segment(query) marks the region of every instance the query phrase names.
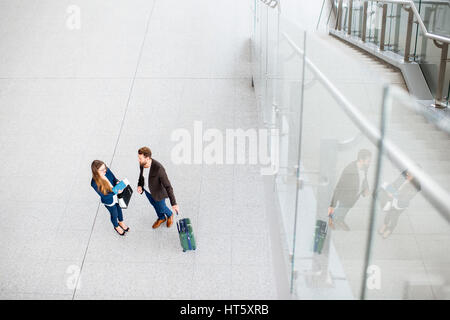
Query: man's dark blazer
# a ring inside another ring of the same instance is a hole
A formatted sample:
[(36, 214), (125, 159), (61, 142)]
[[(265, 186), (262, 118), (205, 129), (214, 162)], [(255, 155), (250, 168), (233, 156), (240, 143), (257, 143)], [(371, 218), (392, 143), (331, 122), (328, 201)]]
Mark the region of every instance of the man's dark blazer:
[[(367, 179), (367, 172), (360, 172), (357, 166), (357, 161), (354, 161), (347, 165), (343, 171), (334, 191), (330, 206), (331, 207), (335, 208), (338, 201), (340, 207), (351, 208), (356, 202), (359, 198), (361, 194), (369, 190)], [(360, 193), (360, 183), (359, 174), (364, 174), (363, 185)]]
[[(152, 196), (156, 201), (160, 201), (168, 197), (170, 200), (172, 206), (176, 205), (176, 201), (172, 187), (165, 170), (161, 163), (153, 159), (152, 160), (148, 180), (148, 184), (150, 192)], [(144, 182), (145, 180), (143, 176), (143, 166), (140, 166), (140, 173), (139, 177), (138, 186), (144, 188)]]

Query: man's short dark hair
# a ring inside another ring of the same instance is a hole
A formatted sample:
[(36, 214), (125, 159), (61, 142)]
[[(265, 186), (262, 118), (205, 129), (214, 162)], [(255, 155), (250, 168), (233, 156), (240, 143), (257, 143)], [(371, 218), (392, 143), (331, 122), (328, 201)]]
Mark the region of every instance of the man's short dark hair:
[(151, 158), (152, 154), (151, 150), (149, 150), (151, 149), (147, 147), (143, 147), (139, 149), (138, 152), (139, 155), (142, 155), (147, 158)]
[(371, 156), (371, 152), (369, 150), (365, 149), (361, 149), (358, 153), (357, 158), (358, 162), (360, 160), (365, 160), (370, 158)]

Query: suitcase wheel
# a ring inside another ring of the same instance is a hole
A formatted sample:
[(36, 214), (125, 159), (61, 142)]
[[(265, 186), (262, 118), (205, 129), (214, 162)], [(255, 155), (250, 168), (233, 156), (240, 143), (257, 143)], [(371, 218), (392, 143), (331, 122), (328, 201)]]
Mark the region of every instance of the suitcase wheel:
[(183, 249), (183, 252), (185, 252), (187, 251)]

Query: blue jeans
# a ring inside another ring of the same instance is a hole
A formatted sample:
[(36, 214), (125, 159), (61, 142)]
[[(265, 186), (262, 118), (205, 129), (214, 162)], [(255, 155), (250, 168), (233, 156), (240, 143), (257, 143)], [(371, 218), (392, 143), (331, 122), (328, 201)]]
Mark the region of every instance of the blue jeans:
[(118, 222), (122, 222), (123, 220), (122, 210), (120, 206), (117, 203), (113, 206), (105, 206), (108, 210), (110, 213), (110, 218), (112, 223), (115, 228), (119, 226)]
[(172, 215), (172, 211), (168, 208), (165, 202), (165, 198), (159, 201), (154, 200), (151, 194), (145, 190), (144, 189), (145, 194), (157, 213), (158, 219), (163, 220), (167, 217), (169, 217)]

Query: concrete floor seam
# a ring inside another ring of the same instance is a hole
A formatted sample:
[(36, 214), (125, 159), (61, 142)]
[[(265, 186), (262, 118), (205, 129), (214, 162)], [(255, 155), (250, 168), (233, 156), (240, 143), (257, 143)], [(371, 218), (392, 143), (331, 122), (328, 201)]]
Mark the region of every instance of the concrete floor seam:
[[(156, 1), (155, 0), (150, 11), (149, 15), (147, 19), (145, 31), (143, 40), (141, 46), (136, 67), (133, 79), (131, 85), (124, 114), (119, 131), (118, 137), (115, 145), (112, 157), (110, 163), (110, 167), (112, 167), (113, 162), (122, 131), (124, 122), (125, 120), (130, 101), (133, 90), (135, 79), (137, 74), (141, 59), (143, 50), (147, 36), (149, 28), (150, 22), (154, 9)], [(80, 267), (80, 271), (79, 276), (76, 282), (72, 299), (73, 300), (75, 299), (77, 287), (82, 274), (83, 268), (85, 262), (91, 239), (99, 211), (100, 207), (100, 202), (99, 202), (96, 213), (91, 230), (81, 266)]]

